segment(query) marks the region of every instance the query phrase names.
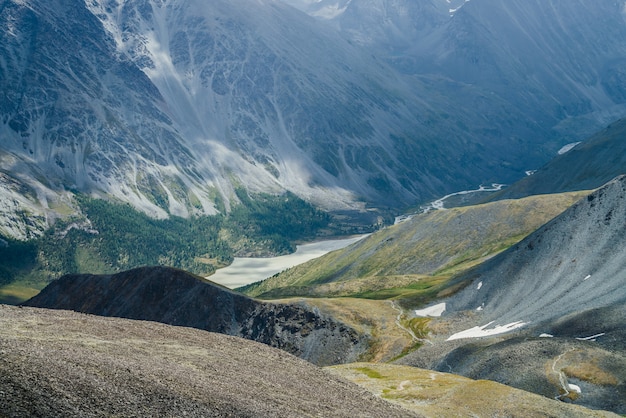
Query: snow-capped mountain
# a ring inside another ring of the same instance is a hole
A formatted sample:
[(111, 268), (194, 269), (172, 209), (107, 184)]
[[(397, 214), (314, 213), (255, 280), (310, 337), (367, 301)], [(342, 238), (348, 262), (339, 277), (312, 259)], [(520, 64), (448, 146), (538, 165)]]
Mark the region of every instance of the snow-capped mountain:
[[(242, 184), (251, 191), (279, 192), (286, 189), (328, 209), (359, 207), (366, 202), (395, 206), (412, 202), (462, 183), (476, 182), (489, 171), (471, 160), (471, 179), (457, 170), (457, 162), (474, 145), (464, 146), (463, 130), (448, 123), (438, 110), (421, 98), (422, 83), (409, 83), (361, 47), (355, 46), (310, 17), (280, 2), (234, 1), (89, 1), (45, 2), (37, 0), (6, 1), (0, 10), (1, 27), (0, 100), (3, 172), (7, 182), (29, 190), (27, 205), (4, 194), (18, 209), (47, 219), (34, 229), (42, 231), (57, 206), (69, 204), (59, 197), (68, 189), (121, 199), (157, 217), (217, 212), (216, 200), (228, 208), (235, 186)], [(2, 215), (8, 225), (16, 222), (15, 210), (8, 208)], [(443, 147), (439, 144), (443, 127), (447, 137)]]
[(449, 0), (339, 0), (281, 0), (316, 18), (329, 22), (351, 40), (360, 44), (379, 47), (389, 54), (419, 42), (420, 37), (424, 36), (438, 26), (442, 25), (449, 19), (450, 13), (460, 7), (465, 1)]
[[(60, 212), (67, 212), (71, 193), (77, 191), (121, 199), (155, 216), (213, 213), (229, 209), (234, 187), (242, 185), (254, 192), (292, 192), (327, 209), (357, 208), (365, 204), (399, 207), (488, 181), (509, 182), (542, 163), (570, 138), (562, 139), (555, 131), (571, 133), (626, 113), (626, 86), (620, 64), (626, 57), (626, 48), (618, 41), (626, 36), (621, 6), (611, 1), (563, 3), (515, 2), (424, 0), (277, 1), (123, 0), (3, 0), (0, 7), (0, 152), (3, 200), (0, 216), (12, 231), (42, 230)], [(29, 226), (19, 219), (33, 217), (40, 220)], [(518, 26), (504, 23), (520, 19)]]
[(400, 71), (437, 83), (436, 90), (457, 96), (457, 104), (467, 107), (472, 102), (491, 101), (487, 114), (496, 106), (506, 106), (508, 135), (526, 136), (525, 128), (544, 130), (541, 134), (580, 140), (581, 135), (590, 135), (626, 113), (625, 99), (626, 77), (623, 71), (626, 54), (626, 47), (622, 41), (626, 37), (625, 2), (610, 0), (578, 0), (574, 1), (514, 0), (509, 1), (489, 0), (353, 0), (349, 2), (314, 2), (303, 0), (283, 0), (316, 17), (327, 16), (319, 10), (341, 9), (340, 13), (327, 18), (347, 39), (370, 48)]
[(314, 17), (330, 20), (336, 18), (345, 12), (352, 0), (283, 0), (283, 2), (292, 6)]

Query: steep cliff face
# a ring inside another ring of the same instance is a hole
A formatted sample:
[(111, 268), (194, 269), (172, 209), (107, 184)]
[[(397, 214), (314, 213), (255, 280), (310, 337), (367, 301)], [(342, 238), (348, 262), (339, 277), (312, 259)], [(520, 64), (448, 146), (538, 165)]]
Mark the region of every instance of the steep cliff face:
[(251, 339), (286, 351), (319, 365), (339, 364), (354, 361), (368, 349), (368, 336), (360, 334), (353, 329), (329, 317), (299, 305), (265, 303), (259, 302), (182, 271), (168, 268), (156, 267), (137, 269), (109, 276), (79, 275), (64, 276), (46, 287), (41, 293), (24, 304), (28, 306), (73, 310), (97, 315), (156, 321), (172, 325), (185, 326)]
[(123, 196), (138, 204), (144, 200), (144, 208), (156, 214), (164, 213), (146, 199), (140, 199), (142, 191), (157, 189), (156, 184), (150, 184), (149, 174), (158, 172), (171, 165), (170, 180), (175, 183), (192, 164), (191, 154), (174, 128), (161, 95), (146, 75), (124, 56), (116, 53), (114, 43), (102, 28), (100, 22), (80, 3), (22, 2), (4, 1), (0, 10), (0, 18), (3, 23), (2, 39), (1, 94), (0, 106), (2, 117), (0, 127), (4, 140), (2, 146), (3, 169), (27, 184), (36, 184), (38, 189), (58, 189), (63, 187), (89, 191), (97, 184), (102, 192)]
[[(282, 3), (173, 1), (83, 2), (76, 0), (54, 4), (35, 0), (20, 2), (5, 0), (0, 7), (2, 61), (0, 65), (0, 121), (2, 170), (12, 181), (36, 191), (30, 206), (39, 206), (40, 212), (54, 212), (63, 190), (89, 192), (126, 201), (156, 217), (216, 212), (215, 201), (228, 205), (234, 198), (233, 188), (242, 184), (250, 190), (278, 193), (287, 189), (328, 209), (356, 208), (364, 201), (398, 205), (432, 195), (448, 181), (466, 183), (469, 177), (447, 174), (447, 167), (453, 167), (462, 131), (447, 124), (419, 95), (420, 87), (409, 83), (364, 50), (345, 41), (335, 32)], [(437, 151), (440, 138), (432, 128), (432, 122), (451, 134), (444, 151)]]

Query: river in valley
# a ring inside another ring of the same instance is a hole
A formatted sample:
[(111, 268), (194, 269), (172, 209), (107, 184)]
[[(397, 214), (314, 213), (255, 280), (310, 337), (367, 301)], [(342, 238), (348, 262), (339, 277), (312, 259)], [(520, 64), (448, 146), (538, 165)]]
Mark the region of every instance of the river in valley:
[[(348, 238), (322, 241), (298, 245), (295, 253), (283, 256), (266, 258), (235, 258), (232, 264), (216, 271), (213, 275), (207, 277), (207, 279), (232, 289), (266, 279), (286, 269), (321, 256), (329, 252), (346, 247), (368, 235), (368, 234)], [(445, 210), (444, 202), (451, 197), (462, 195), (486, 192), (495, 192), (502, 189), (503, 184), (492, 184), (491, 188), (481, 185), (478, 189), (457, 192), (449, 194), (431, 203), (419, 212), (427, 212), (431, 210)], [(396, 224), (410, 219), (414, 214), (396, 217)]]
[(232, 289), (262, 280), (272, 276), (288, 268), (292, 267), (323, 255), (331, 251), (343, 248), (367, 236), (367, 234), (341, 239), (320, 241), (299, 245), (294, 253), (282, 256), (266, 258), (240, 258), (236, 257), (231, 265), (218, 270), (212, 275), (207, 277), (207, 279)]

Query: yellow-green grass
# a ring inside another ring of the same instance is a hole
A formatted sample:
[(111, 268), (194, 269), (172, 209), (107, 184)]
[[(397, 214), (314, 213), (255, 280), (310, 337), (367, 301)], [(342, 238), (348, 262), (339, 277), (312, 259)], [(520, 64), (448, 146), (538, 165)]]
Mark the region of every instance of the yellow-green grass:
[(14, 283), (6, 285), (0, 287), (0, 303), (5, 304), (19, 304), (29, 299), (39, 293), (43, 287), (45, 287), (46, 283)]
[(490, 381), (469, 379), (461, 376), (404, 366), (387, 364), (355, 363), (343, 365), (327, 367), (328, 371), (363, 387), (385, 399), (399, 404), (404, 407), (429, 417), (490, 416), (531, 417), (561, 416), (574, 417), (600, 417), (616, 415), (602, 411), (593, 411), (580, 406), (568, 404)]
[(535, 196), (517, 200), (508, 200), (421, 214), (404, 223), (386, 228), (344, 249), (332, 252), (324, 256), (295, 267), (264, 281), (241, 289), (246, 294), (264, 299), (294, 296), (350, 296), (379, 299), (405, 299), (425, 302), (444, 289), (447, 279), (482, 262), (515, 244), (566, 209), (589, 192), (574, 192), (554, 195)]
[(361, 361), (382, 362), (389, 361), (417, 348), (416, 343), (406, 328), (410, 328), (423, 339), (428, 331), (426, 323), (420, 324), (407, 322), (401, 308), (389, 301), (348, 298), (319, 298), (311, 299), (293, 299), (280, 300), (276, 302), (299, 303), (318, 310), (348, 325), (361, 333), (372, 336), (369, 350), (362, 356)]
[(614, 353), (597, 347), (590, 346), (569, 351), (546, 363), (544, 368), (547, 376), (556, 383), (559, 384), (559, 377), (558, 373), (562, 373), (568, 378), (573, 378), (596, 385), (607, 386), (616, 386), (620, 384), (621, 380), (616, 373), (615, 365), (622, 363), (621, 359)]

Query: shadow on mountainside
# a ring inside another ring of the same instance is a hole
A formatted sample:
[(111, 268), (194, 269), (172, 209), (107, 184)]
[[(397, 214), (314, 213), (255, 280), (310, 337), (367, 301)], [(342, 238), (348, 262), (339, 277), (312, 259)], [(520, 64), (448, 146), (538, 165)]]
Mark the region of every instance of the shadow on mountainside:
[(165, 267), (144, 267), (112, 275), (66, 275), (48, 285), (41, 293), (24, 303), (25, 306), (70, 310), (104, 316), (155, 321), (171, 325), (184, 326), (241, 337), (260, 342), (279, 348), (318, 365), (340, 364), (357, 360), (368, 348), (369, 337), (359, 333), (346, 325), (316, 311), (297, 304), (280, 304), (260, 302), (183, 271)]

